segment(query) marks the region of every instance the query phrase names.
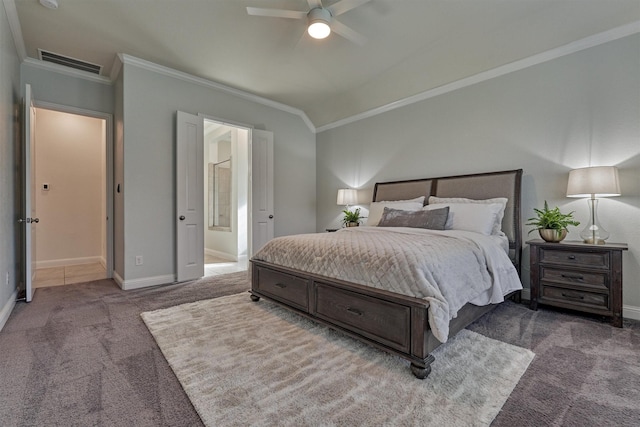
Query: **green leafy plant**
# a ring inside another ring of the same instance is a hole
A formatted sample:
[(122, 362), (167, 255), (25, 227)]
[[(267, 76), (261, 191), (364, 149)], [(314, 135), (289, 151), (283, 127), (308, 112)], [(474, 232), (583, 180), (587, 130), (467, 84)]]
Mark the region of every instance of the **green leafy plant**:
[(543, 210), (534, 208), (537, 216), (528, 219), (529, 222), (525, 225), (536, 227), (528, 232), (530, 233), (535, 230), (544, 229), (551, 229), (559, 231), (566, 230), (569, 225), (577, 226), (581, 223), (573, 219), (573, 211), (567, 214), (562, 214), (557, 206), (553, 209), (549, 209), (546, 199), (545, 201)]
[(356, 208), (354, 211), (350, 211), (347, 209), (343, 210), (344, 216), (342, 221), (344, 225), (348, 225), (351, 223), (356, 223), (358, 224), (361, 218), (360, 213), (360, 208)]

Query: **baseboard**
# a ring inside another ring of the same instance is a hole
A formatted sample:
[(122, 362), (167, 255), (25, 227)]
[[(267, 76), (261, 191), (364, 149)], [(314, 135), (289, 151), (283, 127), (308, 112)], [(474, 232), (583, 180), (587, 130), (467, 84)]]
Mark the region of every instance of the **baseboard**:
[[(635, 320), (640, 320), (640, 307), (628, 305), (623, 305), (623, 318)], [(521, 291), (521, 295), (523, 300), (530, 300), (530, 289), (526, 288)]]
[(227, 260), (235, 262), (239, 259), (234, 255), (219, 251), (207, 248), (205, 248), (205, 254), (208, 255), (218, 257)]
[(73, 258), (52, 260), (42, 261), (36, 261), (36, 268), (38, 269), (43, 268), (62, 267), (66, 266), (83, 264), (96, 263), (100, 263), (106, 266), (106, 260), (101, 256), (96, 256), (94, 257), (89, 257)]
[(17, 296), (17, 289), (10, 295), (9, 299), (0, 311), (0, 331), (2, 330), (7, 321), (11, 314), (14, 307), (15, 307)]
[(166, 275), (143, 278), (140, 279), (124, 280), (114, 271), (113, 278), (122, 290), (131, 290), (155, 286), (175, 283), (175, 275)]

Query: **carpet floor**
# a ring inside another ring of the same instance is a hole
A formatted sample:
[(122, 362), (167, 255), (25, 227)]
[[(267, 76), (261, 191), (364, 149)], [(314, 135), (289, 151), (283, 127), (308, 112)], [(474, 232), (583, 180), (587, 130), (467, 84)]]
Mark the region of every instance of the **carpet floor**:
[[(37, 290), (32, 303), (18, 303), (0, 334), (0, 426), (203, 426), (202, 422), (152, 336), (142, 321), (141, 313), (201, 300), (236, 294), (249, 289), (247, 273), (237, 273), (195, 282), (122, 292), (111, 279)], [(492, 426), (637, 426), (640, 413), (640, 322), (625, 320), (623, 330), (584, 316), (541, 308), (534, 312), (524, 305), (506, 302), (467, 328), (485, 336), (532, 350), (536, 356), (493, 422)]]
[(246, 292), (237, 295), (196, 302), (141, 314), (205, 424), (209, 426), (253, 426), (400, 425), (489, 426), (535, 355), (531, 351), (482, 336), (466, 329), (435, 351), (432, 374), (423, 382), (412, 376), (407, 361), (390, 355), (302, 317), (264, 299), (257, 303), (252, 301)]

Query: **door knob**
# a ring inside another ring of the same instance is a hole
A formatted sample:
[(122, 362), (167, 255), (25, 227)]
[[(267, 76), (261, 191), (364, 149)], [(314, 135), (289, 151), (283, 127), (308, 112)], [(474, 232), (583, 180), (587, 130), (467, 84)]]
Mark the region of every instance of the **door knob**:
[(34, 223), (39, 223), (39, 218), (34, 218), (30, 221)]
[(275, 217), (273, 215), (268, 215), (270, 216), (267, 218), (272, 219)]
[(184, 219), (185, 221), (185, 216), (183, 215), (182, 214), (179, 218), (179, 220), (183, 221)]

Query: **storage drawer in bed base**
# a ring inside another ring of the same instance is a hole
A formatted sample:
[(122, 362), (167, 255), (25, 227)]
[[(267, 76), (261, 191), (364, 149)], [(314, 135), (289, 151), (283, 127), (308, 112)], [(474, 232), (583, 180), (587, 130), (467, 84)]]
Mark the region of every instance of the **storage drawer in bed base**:
[[(265, 297), (297, 312), (302, 315), (390, 353), (403, 357), (411, 362), (411, 370), (416, 377), (423, 379), (427, 377), (431, 370), (430, 366), (434, 359), (430, 353), (441, 344), (433, 335), (428, 324), (428, 303), (423, 300), (344, 281), (324, 277), (292, 269), (251, 260), (252, 289), (251, 298), (255, 301)], [(479, 307), (467, 304), (450, 324), (450, 337), (491, 309), (491, 306)]]

